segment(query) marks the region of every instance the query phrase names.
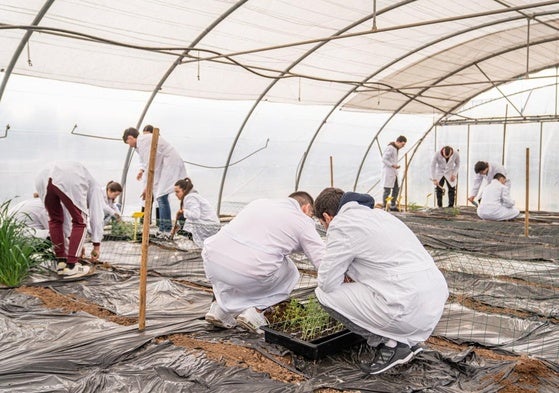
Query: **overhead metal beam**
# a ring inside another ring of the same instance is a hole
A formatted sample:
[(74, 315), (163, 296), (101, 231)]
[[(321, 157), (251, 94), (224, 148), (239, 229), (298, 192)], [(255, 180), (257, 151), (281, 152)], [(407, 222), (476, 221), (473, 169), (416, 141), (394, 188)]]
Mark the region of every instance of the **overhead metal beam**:
[[(27, 30), (18, 45), (14, 52), (10, 61), (4, 72), (4, 76), (2, 82), (0, 86), (0, 102), (1, 100), (9, 79), (20, 55), (23, 50), (28, 42), (33, 32), (32, 30)], [(47, 0), (43, 5), (37, 14), (32, 22), (32, 25), (37, 26), (40, 22), (51, 6), (54, 2), (54, 0)]]

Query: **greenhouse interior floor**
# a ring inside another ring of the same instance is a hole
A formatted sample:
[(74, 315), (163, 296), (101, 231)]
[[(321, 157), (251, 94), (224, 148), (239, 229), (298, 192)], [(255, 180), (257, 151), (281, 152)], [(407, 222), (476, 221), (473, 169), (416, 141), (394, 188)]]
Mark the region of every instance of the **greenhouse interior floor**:
[[(523, 219), (500, 223), (478, 220), (472, 207), (456, 209), (425, 209), (421, 211), (396, 213), (418, 236), (445, 276), (451, 293), (442, 318), (431, 338), (425, 344), (426, 350), (407, 363), (375, 376), (363, 374), (358, 364), (371, 359), (373, 353), (364, 343), (317, 360), (309, 360), (278, 345), (265, 342), (262, 336), (239, 329), (223, 330), (209, 324), (203, 319), (212, 299), (211, 286), (205, 277), (199, 250), (186, 238), (149, 245), (146, 328), (140, 332), (138, 326), (139, 272), (141, 243), (106, 238), (102, 245), (102, 263), (97, 264), (95, 275), (63, 281), (54, 273), (36, 271), (21, 287), (0, 289), (0, 391), (13, 392), (301, 392), (419, 392), (558, 392), (559, 385), (559, 214), (543, 212), (530, 213), (528, 227)], [(293, 296), (301, 299), (309, 296), (316, 285), (316, 275), (303, 255), (292, 255), (302, 275)]]

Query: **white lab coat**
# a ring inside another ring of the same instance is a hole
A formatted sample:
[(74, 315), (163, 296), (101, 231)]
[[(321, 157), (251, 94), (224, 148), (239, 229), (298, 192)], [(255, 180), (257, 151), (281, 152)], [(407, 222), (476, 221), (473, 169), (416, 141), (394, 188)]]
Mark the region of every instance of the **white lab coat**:
[(483, 197), (477, 211), (478, 216), (483, 219), (488, 220), (499, 221), (513, 219), (519, 215), (519, 210), (514, 207), (515, 202), (511, 199), (509, 188), (501, 183), (496, 179), (493, 179), (491, 183), (484, 189)]
[[(430, 335), (441, 317), (448, 294), (446, 281), (430, 256), (410, 229), (396, 217), (380, 209), (371, 209), (352, 201), (343, 206), (328, 226), (326, 252), (318, 271), (318, 285), (315, 292), (320, 303), (334, 310), (364, 329), (377, 335), (395, 340), (412, 346), (427, 339)], [(344, 273), (356, 282), (344, 283)]]
[(487, 184), (491, 183), (497, 173), (500, 173), (507, 177), (506, 184), (510, 191), (511, 183), (509, 179), (508, 180), (508, 175), (506, 169), (501, 164), (490, 162), (488, 162), (489, 170), (487, 174), (488, 175), (476, 174), (474, 178), (472, 189), (470, 193), (470, 196), (476, 197), (478, 194), (483, 181), (485, 180)]
[(34, 199), (25, 200), (11, 207), (8, 212), (9, 215), (13, 215), (17, 220), (26, 225), (29, 230), (29, 235), (35, 237), (45, 239), (49, 236), (49, 217), (45, 207), (40, 198), (32, 198)]
[[(460, 166), (460, 157), (458, 152), (453, 149), (453, 154), (449, 157), (448, 162), (443, 156), (440, 150), (435, 154), (432, 160), (431, 165), (431, 179), (439, 181), (444, 177), (449, 183), (452, 187), (456, 187), (457, 177)], [(454, 181), (451, 181), (452, 176), (454, 176)]]
[[(184, 179), (187, 175), (183, 160), (178, 152), (173, 146), (160, 136), (158, 140), (156, 159), (154, 170), (153, 195), (155, 199), (173, 192), (175, 183), (180, 179)], [(136, 148), (140, 158), (140, 164), (142, 168), (148, 168), (151, 145), (153, 134), (143, 134), (138, 136), (137, 141)], [(147, 170), (143, 176), (147, 177)]]
[(239, 313), (252, 306), (262, 309), (268, 307), (288, 298), (299, 279), (299, 273), (295, 264), (288, 257), (289, 253), (302, 251), (317, 268), (321, 264), (324, 251), (324, 244), (316, 229), (314, 220), (303, 213), (299, 204), (294, 198), (283, 199), (262, 199), (251, 202), (228, 224), (223, 227), (217, 234), (205, 240), (202, 254), (206, 275), (212, 284), (214, 293), (218, 303), (225, 312)]
[[(83, 213), (87, 215), (89, 222), (92, 242), (96, 243), (100, 243), (103, 237), (104, 217), (103, 209), (104, 203), (102, 188), (95, 180), (90, 173), (81, 163), (72, 161), (59, 161), (51, 164), (39, 173), (35, 181), (36, 189), (43, 203), (45, 198), (47, 185), (50, 177), (52, 179), (52, 183), (71, 199), (75, 206), (79, 208)], [(69, 220), (66, 212), (65, 222)]]
[(398, 149), (390, 143), (385, 150), (382, 157), (382, 162), (383, 164), (381, 172), (381, 182), (384, 188), (393, 188), (398, 174), (398, 170), (391, 165), (398, 165)]
[(205, 239), (217, 233), (220, 228), (220, 222), (216, 212), (207, 200), (200, 195), (197, 191), (193, 190), (183, 199), (183, 214), (186, 220), (183, 226), (184, 230), (192, 233), (193, 241), (198, 247), (202, 248)]
[(109, 219), (117, 215), (120, 216), (121, 214), (120, 210), (113, 200), (109, 200), (106, 189), (106, 187), (102, 187), (101, 189), (103, 197), (104, 197), (104, 207), (103, 205), (104, 215), (105, 219)]

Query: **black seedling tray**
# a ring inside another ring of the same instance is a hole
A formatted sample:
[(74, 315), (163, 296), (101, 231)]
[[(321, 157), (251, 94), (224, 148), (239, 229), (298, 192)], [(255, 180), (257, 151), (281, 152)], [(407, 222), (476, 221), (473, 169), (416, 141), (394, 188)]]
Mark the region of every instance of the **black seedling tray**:
[(275, 330), (272, 326), (263, 326), (260, 328), (264, 331), (265, 337), (265, 342), (282, 345), (296, 353), (310, 359), (315, 360), (340, 351), (351, 346), (363, 342), (364, 338), (346, 329), (311, 341), (304, 341), (286, 333)]

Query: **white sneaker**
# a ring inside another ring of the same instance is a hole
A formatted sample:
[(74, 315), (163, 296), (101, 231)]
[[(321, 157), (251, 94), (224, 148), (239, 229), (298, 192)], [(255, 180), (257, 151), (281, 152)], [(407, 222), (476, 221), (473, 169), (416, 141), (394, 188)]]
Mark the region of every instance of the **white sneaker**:
[(91, 267), (87, 265), (84, 265), (78, 262), (78, 264), (77, 262), (71, 270), (68, 266), (68, 265), (64, 268), (60, 274), (65, 276), (68, 278), (74, 278), (84, 276), (90, 273), (91, 269)]
[(165, 232), (157, 231), (155, 234), (155, 238), (159, 240), (165, 240), (163, 241), (171, 240), (171, 233), (169, 232)]
[(213, 301), (208, 312), (205, 316), (205, 320), (214, 325), (220, 327), (229, 329), (235, 327), (237, 324), (232, 314), (227, 313), (221, 309), (217, 303)]
[(263, 313), (257, 311), (255, 307), (250, 307), (237, 316), (236, 320), (238, 325), (250, 331), (260, 334), (265, 333), (259, 327), (268, 325), (268, 322)]
[(62, 262), (62, 261), (57, 263), (57, 274), (62, 275), (64, 270), (67, 266), (66, 262)]

